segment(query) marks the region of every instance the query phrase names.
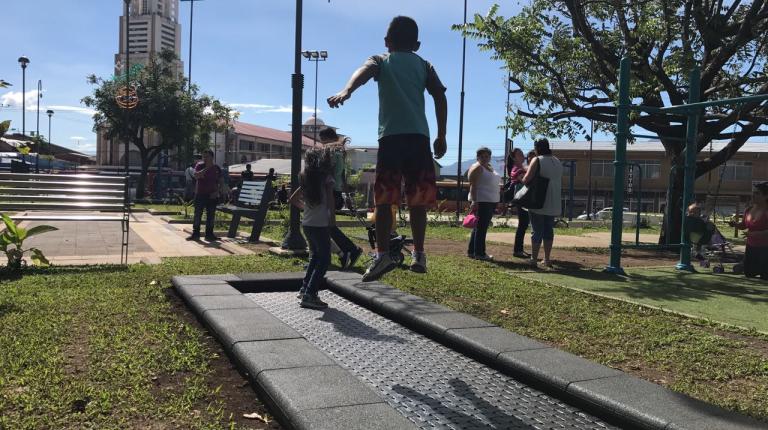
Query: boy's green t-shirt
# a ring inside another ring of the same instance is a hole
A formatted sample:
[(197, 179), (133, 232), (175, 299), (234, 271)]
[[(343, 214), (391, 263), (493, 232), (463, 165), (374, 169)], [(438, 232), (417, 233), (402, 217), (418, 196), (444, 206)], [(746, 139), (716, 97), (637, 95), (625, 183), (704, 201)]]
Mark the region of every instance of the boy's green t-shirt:
[(432, 65), (413, 52), (406, 52), (397, 51), (386, 54), (371, 56), (363, 66), (372, 69), (374, 78), (378, 82), (379, 92), (379, 139), (387, 136), (401, 134), (419, 134), (429, 137), (429, 129), (425, 112), (424, 89), (433, 95), (446, 90)]

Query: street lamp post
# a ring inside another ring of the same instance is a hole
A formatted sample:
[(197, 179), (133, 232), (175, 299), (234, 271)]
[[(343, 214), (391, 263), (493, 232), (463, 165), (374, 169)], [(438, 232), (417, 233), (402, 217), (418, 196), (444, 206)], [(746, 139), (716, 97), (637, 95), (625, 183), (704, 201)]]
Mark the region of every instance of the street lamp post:
[(313, 139), (316, 144), (317, 140), (317, 107), (318, 85), (318, 66), (320, 61), (326, 61), (328, 56), (327, 51), (302, 51), (303, 56), (310, 61), (314, 61), (316, 65), (315, 82), (314, 114), (314, 124), (313, 131), (314, 137)]
[(590, 120), (589, 150), (588, 157), (588, 184), (587, 207), (587, 220), (592, 220), (592, 166), (593, 144), (594, 122), (591, 118)]
[[(302, 12), (303, 0), (296, 0), (295, 38), (294, 59), (294, 72), (291, 79), (292, 89), (292, 132), (291, 171), (291, 188), (292, 192), (299, 188), (298, 177), (301, 166), (301, 128), (302, 94), (304, 79), (301, 69)], [(306, 250), (306, 242), (300, 231), (299, 209), (290, 204), (290, 226), (281, 246), (283, 249), (296, 250)]]
[[(54, 111), (50, 109), (49, 108), (46, 112), (48, 116), (49, 120), (48, 145), (48, 151), (50, 154), (51, 150), (52, 137), (51, 134), (51, 119), (54, 113)], [(49, 170), (50, 170), (52, 166), (52, 162), (50, 159), (49, 161)]]
[(22, 56), (17, 59), (22, 69), (22, 135), (24, 136), (26, 135), (25, 122), (26, 113), (25, 104), (25, 92), (26, 94), (25, 85), (25, 72), (28, 65), (30, 61), (26, 56)]
[[(462, 61), (461, 83), (459, 125), (458, 152), (457, 181), (456, 206), (456, 219), (459, 220), (462, 209), (461, 201), (462, 193), (462, 153), (463, 139), (464, 107), (465, 93), (464, 89), (465, 75), (466, 51), (466, 36), (463, 36)], [(467, 0), (464, 0), (464, 9), (463, 22), (466, 27), (467, 20)]]
[(40, 141), (40, 98), (42, 98), (42, 84), (41, 80), (38, 80), (37, 105), (37, 112), (36, 137), (37, 141), (35, 146), (36, 154), (35, 169), (37, 174), (39, 173)]
[(179, 0), (185, 2), (190, 2), (190, 13), (189, 36), (189, 40), (188, 63), (188, 91), (190, 91), (192, 82), (191, 78), (192, 62), (192, 57), (193, 23), (193, 19), (194, 7), (195, 1), (203, 1), (201, 0)]
[(511, 72), (509, 72), (507, 82), (507, 97), (505, 113), (504, 117), (505, 123), (505, 129), (504, 152), (504, 162), (503, 183), (506, 184), (508, 178), (508, 174), (509, 166), (507, 165), (507, 161), (510, 153), (513, 149), (509, 137), (509, 130), (507, 120), (509, 114), (510, 98), (511, 91), (510, 87), (511, 83)]

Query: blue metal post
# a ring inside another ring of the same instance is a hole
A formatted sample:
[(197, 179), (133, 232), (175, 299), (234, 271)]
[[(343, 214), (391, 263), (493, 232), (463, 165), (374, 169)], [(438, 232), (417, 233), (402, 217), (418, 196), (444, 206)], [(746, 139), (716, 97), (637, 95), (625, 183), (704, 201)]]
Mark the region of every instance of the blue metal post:
[(624, 275), (626, 274), (621, 267), (621, 246), (623, 223), (623, 211), (624, 181), (626, 158), (626, 146), (629, 133), (629, 123), (628, 119), (630, 100), (629, 90), (630, 82), (630, 60), (627, 56), (620, 61), (619, 84), (619, 103), (617, 107), (617, 122), (616, 145), (614, 167), (614, 176), (612, 222), (610, 253), (610, 262), (603, 272)]
[[(700, 110), (692, 110), (687, 112), (687, 123), (685, 159), (684, 186), (681, 205), (681, 234), (680, 241), (681, 245), (679, 262), (676, 266), (677, 270), (696, 271), (691, 263), (691, 245), (689, 235), (689, 229), (686, 222), (687, 208), (694, 196), (695, 177), (697, 146), (696, 140), (698, 128), (698, 122)], [(699, 102), (700, 94), (700, 70), (697, 66), (691, 73), (690, 80), (688, 104)]]

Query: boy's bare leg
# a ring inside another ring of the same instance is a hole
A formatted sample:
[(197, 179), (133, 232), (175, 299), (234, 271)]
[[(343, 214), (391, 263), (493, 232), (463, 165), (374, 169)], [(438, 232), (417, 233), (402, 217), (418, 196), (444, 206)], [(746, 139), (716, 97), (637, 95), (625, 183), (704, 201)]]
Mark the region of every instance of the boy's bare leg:
[(376, 244), (378, 253), (388, 253), (389, 249), (390, 231), (392, 224), (391, 204), (386, 204), (384, 205), (377, 205), (375, 209)]
[(426, 207), (422, 206), (410, 207), (410, 218), (412, 234), (414, 245), (414, 250), (417, 252), (423, 252), (424, 248), (426, 225), (427, 224)]

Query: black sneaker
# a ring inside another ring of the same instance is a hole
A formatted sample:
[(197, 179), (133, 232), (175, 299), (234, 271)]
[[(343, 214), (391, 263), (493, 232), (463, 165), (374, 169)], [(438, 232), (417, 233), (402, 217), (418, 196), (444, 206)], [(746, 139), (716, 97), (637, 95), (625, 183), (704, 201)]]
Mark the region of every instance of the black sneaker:
[(362, 280), (364, 282), (368, 282), (376, 280), (388, 272), (394, 269), (396, 265), (388, 254), (383, 254), (382, 256), (375, 259), (374, 260), (363, 275)]
[(300, 307), (304, 308), (315, 309), (324, 309), (328, 307), (327, 303), (323, 302), (317, 295), (313, 295), (305, 294), (300, 303)]
[(206, 241), (211, 242), (215, 242), (219, 240), (216, 236), (210, 235), (206, 235), (205, 238)]
[(514, 257), (524, 259), (530, 259), (531, 255), (523, 251), (517, 251), (519, 252), (514, 252), (513, 255)]
[(196, 241), (200, 240), (200, 235), (198, 234), (194, 234), (194, 233), (192, 234), (185, 239), (188, 241)]

